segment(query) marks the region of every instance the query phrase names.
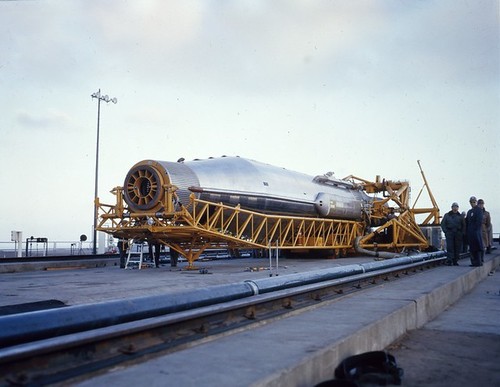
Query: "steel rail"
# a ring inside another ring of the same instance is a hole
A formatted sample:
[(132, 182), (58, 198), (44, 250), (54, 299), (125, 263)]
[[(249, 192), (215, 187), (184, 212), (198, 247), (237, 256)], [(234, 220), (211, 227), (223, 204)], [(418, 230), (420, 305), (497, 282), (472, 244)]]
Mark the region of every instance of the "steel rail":
[(403, 265), (378, 269), (374, 261), (374, 270), (355, 275), (271, 291), (245, 298), (154, 317), (44, 339), (11, 346), (0, 349), (0, 385), (45, 385), (86, 379), (89, 375), (104, 371), (119, 364), (123, 365), (146, 360), (154, 356), (168, 353), (209, 341), (262, 324), (319, 307), (334, 301), (347, 294), (430, 269), (442, 264), (446, 257), (442, 256)]

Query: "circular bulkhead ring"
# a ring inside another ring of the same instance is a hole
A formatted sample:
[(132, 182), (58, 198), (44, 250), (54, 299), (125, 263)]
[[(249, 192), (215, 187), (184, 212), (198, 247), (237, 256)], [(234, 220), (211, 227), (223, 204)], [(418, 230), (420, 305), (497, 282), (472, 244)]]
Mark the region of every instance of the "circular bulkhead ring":
[(169, 179), (163, 167), (158, 162), (147, 160), (135, 164), (128, 173), (125, 179), (124, 186), (124, 199), (131, 209), (138, 211), (157, 211), (163, 206), (161, 201), (164, 196), (164, 185), (169, 184)]

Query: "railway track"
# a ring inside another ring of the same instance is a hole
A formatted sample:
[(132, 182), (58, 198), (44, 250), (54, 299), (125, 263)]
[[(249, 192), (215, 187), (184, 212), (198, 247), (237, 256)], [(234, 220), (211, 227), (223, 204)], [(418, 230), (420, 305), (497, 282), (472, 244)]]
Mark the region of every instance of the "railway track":
[[(405, 262), (397, 265), (381, 265), (377, 262), (367, 264), (360, 274), (348, 268), (344, 276), (324, 280), (322, 273), (304, 277), (292, 275), (265, 279), (258, 283), (251, 281), (245, 284), (254, 290), (254, 295), (211, 304), (202, 302), (195, 308), (186, 308), (166, 314), (159, 313), (141, 314), (146, 318), (121, 319), (99, 324), (92, 322), (93, 317), (89, 317), (90, 322), (80, 327), (65, 328), (69, 325), (65, 321), (55, 330), (22, 332), (22, 328), (3, 329), (0, 343), (0, 384), (8, 386), (19, 385), (29, 386), (67, 383), (85, 379), (92, 375), (117, 367), (142, 362), (154, 357), (193, 346), (263, 324), (268, 324), (275, 320), (322, 306), (354, 292), (365, 290), (426, 271), (441, 265), (445, 257), (441, 253), (425, 259)], [(52, 320), (59, 313), (63, 313), (65, 307), (57, 310), (21, 314), (0, 318), (0, 326), (15, 322), (26, 323), (26, 329), (37, 324), (32, 318), (39, 318), (40, 322)]]

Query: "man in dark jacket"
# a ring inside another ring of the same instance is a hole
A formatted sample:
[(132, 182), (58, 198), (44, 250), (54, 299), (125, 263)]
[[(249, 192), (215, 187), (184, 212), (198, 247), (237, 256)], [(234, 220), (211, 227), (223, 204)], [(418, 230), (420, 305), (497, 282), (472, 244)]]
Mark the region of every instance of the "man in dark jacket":
[(483, 247), (481, 229), (482, 231), (482, 226), (483, 214), (482, 210), (477, 206), (477, 200), (473, 195), (470, 200), (471, 209), (467, 212), (466, 221), (466, 226), (467, 238), (469, 246), (469, 250), (471, 255), (471, 266), (481, 266), (482, 264), (484, 252)]
[(492, 236), (492, 232), (491, 216), (489, 212), (485, 209), (484, 204), (484, 199), (479, 199), (477, 203), (478, 207), (483, 211), (482, 230), (482, 237), (483, 247), (487, 254), (491, 254)]
[(458, 203), (454, 202), (451, 207), (451, 211), (445, 214), (441, 223), (441, 227), (446, 237), (447, 259), (446, 264), (458, 266), (458, 261), (462, 248), (462, 244), (465, 227), (465, 221), (462, 215), (458, 211), (459, 207)]

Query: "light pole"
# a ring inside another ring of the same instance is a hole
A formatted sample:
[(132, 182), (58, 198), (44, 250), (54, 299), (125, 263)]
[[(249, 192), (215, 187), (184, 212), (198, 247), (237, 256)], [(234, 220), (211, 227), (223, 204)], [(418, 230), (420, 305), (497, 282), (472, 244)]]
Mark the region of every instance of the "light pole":
[(117, 103), (117, 98), (111, 98), (107, 95), (101, 96), (101, 89), (91, 95), (92, 99), (97, 98), (98, 102), (97, 121), (97, 128), (96, 151), (95, 176), (95, 183), (94, 206), (94, 216), (93, 239), (93, 255), (96, 255), (97, 251), (96, 249), (97, 225), (97, 209), (98, 187), (98, 174), (99, 152), (99, 142), (100, 120), (100, 104), (102, 100), (107, 103), (112, 102), (115, 104)]

